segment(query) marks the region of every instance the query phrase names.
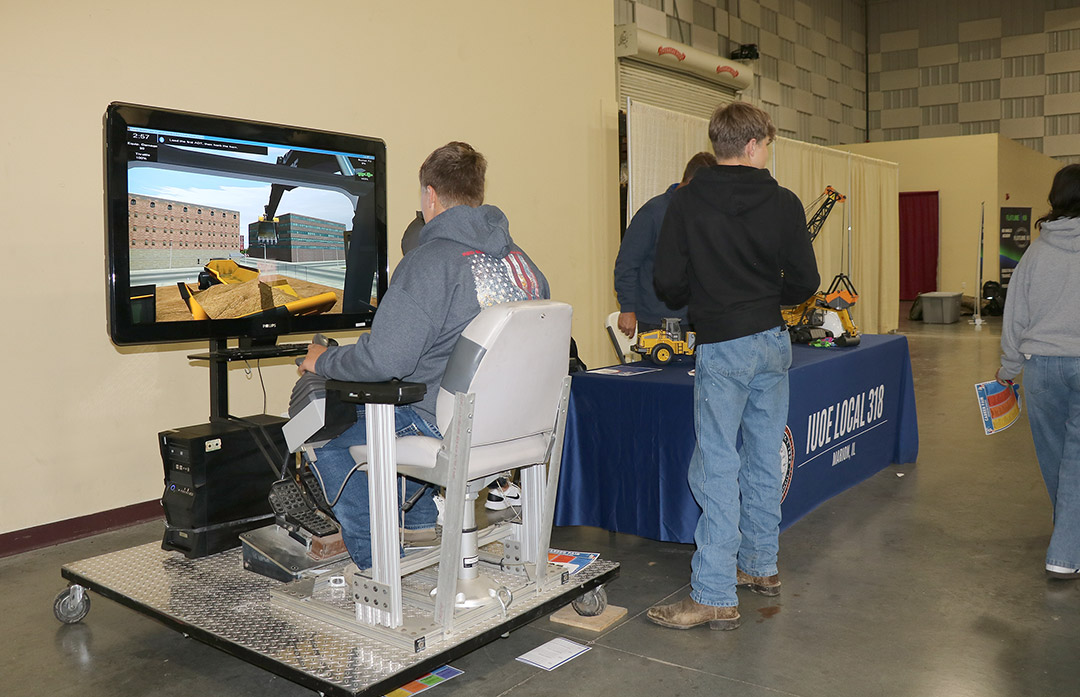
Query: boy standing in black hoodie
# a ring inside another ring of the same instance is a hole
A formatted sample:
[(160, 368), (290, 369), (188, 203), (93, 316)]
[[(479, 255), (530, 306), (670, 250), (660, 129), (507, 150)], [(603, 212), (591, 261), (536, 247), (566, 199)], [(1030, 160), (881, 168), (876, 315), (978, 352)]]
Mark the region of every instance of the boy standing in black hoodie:
[[(820, 280), (801, 202), (792, 192), (778, 185), (766, 168), (775, 129), (767, 113), (745, 102), (719, 107), (710, 120), (709, 134), (719, 163), (674, 193), (662, 227), (654, 265), (654, 280), (659, 296), (671, 306), (689, 305), (690, 321), (696, 328), (695, 409), (696, 446), (689, 466), (688, 481), (702, 512), (695, 533), (696, 551), (692, 560), (691, 595), (678, 603), (650, 608), (647, 616), (657, 624), (682, 630), (708, 622), (711, 629), (733, 629), (739, 626), (736, 585), (773, 597), (780, 592), (777, 564), (781, 487), (780, 451), (788, 409), (788, 370), (791, 360), (790, 342), (779, 306), (800, 304), (817, 291)], [(740, 427), (743, 443), (735, 447)]]

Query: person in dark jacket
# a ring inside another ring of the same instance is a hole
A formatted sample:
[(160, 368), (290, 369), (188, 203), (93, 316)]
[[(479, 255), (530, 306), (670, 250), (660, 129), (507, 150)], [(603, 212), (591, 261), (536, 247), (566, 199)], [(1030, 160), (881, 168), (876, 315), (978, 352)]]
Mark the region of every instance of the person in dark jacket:
[[(532, 260), (511, 240), (506, 216), (495, 206), (483, 205), (486, 159), (466, 143), (453, 142), (432, 152), (420, 168), (421, 206), (425, 223), (419, 232), (418, 244), (402, 258), (377, 309), (370, 332), (359, 336), (355, 344), (330, 347), (311, 344), (300, 368), (331, 379), (375, 383), (395, 378), (427, 385), (426, 397), (418, 403), (395, 408), (397, 436), (418, 435), (441, 437), (436, 426), (436, 400), (447, 362), (461, 332), (486, 307), (505, 302), (550, 298), (549, 283)], [(315, 451), (314, 468), (341, 527), (345, 544), (354, 562), (362, 569), (371, 566), (367, 473), (358, 470), (347, 448), (367, 443), (364, 410), (360, 406), (356, 425)], [(405, 528), (414, 530), (434, 527), (438, 512), (431, 497), (422, 497), (405, 516)], [(406, 498), (422, 485), (407, 479)]]
[(791, 360), (790, 342), (779, 307), (801, 303), (817, 291), (820, 280), (801, 202), (794, 193), (778, 185), (766, 168), (775, 129), (767, 113), (745, 102), (719, 107), (710, 120), (709, 133), (719, 165), (698, 173), (690, 184), (675, 192), (663, 222), (654, 265), (654, 279), (659, 296), (671, 306), (689, 304), (689, 319), (696, 329), (695, 408), (696, 446), (689, 465), (688, 482), (702, 512), (696, 530), (690, 596), (677, 603), (651, 607), (647, 616), (658, 625), (684, 629), (708, 623), (713, 630), (739, 627), (737, 585), (772, 597), (781, 590), (777, 567), (781, 488), (780, 452), (788, 410), (788, 370)]
[(689, 183), (698, 171), (717, 164), (713, 153), (699, 152), (688, 161), (680, 182), (672, 185), (663, 193), (652, 198), (639, 209), (626, 229), (615, 264), (614, 273), (614, 285), (620, 308), (618, 327), (626, 336), (633, 337), (635, 333), (661, 328), (663, 318), (675, 317), (680, 319), (684, 329), (689, 329), (686, 307), (668, 308), (656, 295), (653, 280), (653, 266), (656, 247), (662, 222), (675, 190)]

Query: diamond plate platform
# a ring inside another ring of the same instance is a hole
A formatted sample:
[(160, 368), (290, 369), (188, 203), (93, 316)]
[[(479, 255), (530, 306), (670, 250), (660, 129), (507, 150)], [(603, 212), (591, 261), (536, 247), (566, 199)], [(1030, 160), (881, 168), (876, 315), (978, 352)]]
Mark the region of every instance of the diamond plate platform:
[[(343, 628), (342, 622), (315, 617), (295, 602), (281, 602), (283, 583), (243, 570), (240, 548), (199, 559), (187, 559), (180, 553), (161, 550), (159, 543), (151, 543), (67, 564), (60, 571), (65, 579), (156, 619), (178, 631), (295, 682), (327, 695), (382, 695), (533, 620), (570, 603), (580, 595), (617, 577), (619, 563), (599, 559), (567, 580), (565, 584), (515, 597), (503, 614), (481, 621), (416, 652)], [(323, 606), (349, 607), (348, 588), (318, 583), (318, 599)]]

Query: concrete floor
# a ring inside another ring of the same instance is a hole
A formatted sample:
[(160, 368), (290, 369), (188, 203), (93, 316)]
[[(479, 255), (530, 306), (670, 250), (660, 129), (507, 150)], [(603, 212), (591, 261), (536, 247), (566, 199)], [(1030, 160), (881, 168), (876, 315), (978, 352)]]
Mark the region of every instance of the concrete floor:
[[(992, 438), (982, 435), (972, 384), (992, 378), (997, 364), (1000, 320), (993, 318), (979, 332), (964, 319), (953, 326), (901, 322), (910, 342), (920, 425), (919, 464), (891, 467), (818, 508), (781, 536), (782, 596), (771, 599), (740, 591), (743, 626), (735, 632), (675, 631), (650, 624), (643, 613), (655, 602), (687, 594), (692, 546), (662, 543), (588, 528), (556, 528), (552, 546), (594, 552), (622, 563), (621, 575), (608, 588), (610, 603), (628, 608), (625, 619), (600, 634), (569, 628), (543, 618), (454, 662), (464, 673), (429, 694), (524, 697), (573, 693), (635, 696), (692, 693), (713, 695), (827, 697), (885, 695), (929, 697), (1070, 696), (1080, 695), (1080, 582), (1048, 581), (1042, 567), (1051, 527), (1050, 506), (1037, 469), (1026, 422)], [(155, 522), (0, 560), (0, 693), (7, 695), (118, 695), (310, 695), (310, 691), (183, 636), (131, 610), (95, 595), (90, 615), (81, 624), (61, 626), (52, 615), (52, 598), (65, 585), (58, 572), (61, 564), (160, 538), (161, 525)], [(513, 660), (558, 635), (591, 645), (591, 651), (549, 673)]]

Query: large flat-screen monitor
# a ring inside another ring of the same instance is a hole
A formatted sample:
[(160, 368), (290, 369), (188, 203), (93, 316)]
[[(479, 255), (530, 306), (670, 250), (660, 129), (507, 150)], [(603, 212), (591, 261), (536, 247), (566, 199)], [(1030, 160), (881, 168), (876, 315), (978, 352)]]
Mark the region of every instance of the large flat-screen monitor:
[(115, 102), (105, 112), (107, 298), (109, 331), (114, 343), (126, 344), (238, 338), (256, 343), (272, 343), (279, 335), (369, 327), (388, 280), (384, 141), (374, 138)]

